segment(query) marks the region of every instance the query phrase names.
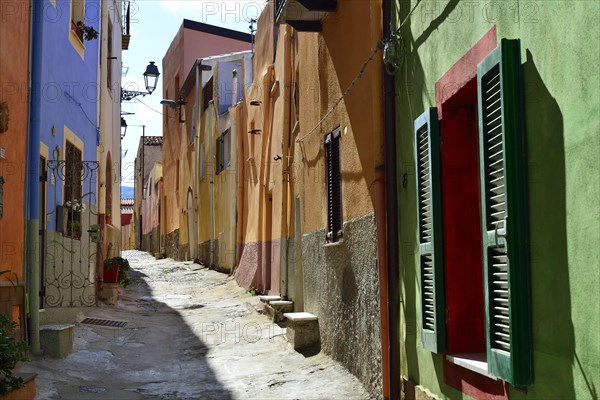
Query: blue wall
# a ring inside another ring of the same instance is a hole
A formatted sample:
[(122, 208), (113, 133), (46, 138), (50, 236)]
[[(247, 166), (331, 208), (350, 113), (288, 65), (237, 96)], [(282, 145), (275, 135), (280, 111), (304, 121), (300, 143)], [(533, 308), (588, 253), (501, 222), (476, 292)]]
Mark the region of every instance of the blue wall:
[[(61, 158), (64, 159), (64, 129), (65, 125), (84, 142), (84, 152), (83, 157), (85, 161), (96, 161), (98, 123), (97, 118), (97, 109), (99, 102), (99, 87), (98, 74), (100, 37), (91, 41), (84, 41), (85, 49), (83, 60), (69, 40), (71, 24), (70, 19), (70, 1), (57, 0), (55, 6), (48, 0), (32, 1), (34, 20), (33, 28), (32, 61), (31, 131), (29, 143), (29, 166), (28, 181), (30, 205), (28, 219), (38, 219), (39, 190), (38, 186), (40, 141), (49, 146), (49, 159), (57, 159), (53, 151), (58, 145), (61, 150)], [(85, 24), (93, 27), (100, 33), (100, 0), (85, 0)], [(48, 184), (48, 196), (49, 202), (54, 200), (54, 188), (59, 192), (58, 199), (62, 204), (62, 184), (57, 180), (56, 185)], [(95, 204), (98, 199), (94, 195), (85, 198)], [(51, 135), (54, 126), (56, 135)], [(52, 222), (48, 228), (54, 228)], [(55, 206), (49, 203), (49, 207)]]

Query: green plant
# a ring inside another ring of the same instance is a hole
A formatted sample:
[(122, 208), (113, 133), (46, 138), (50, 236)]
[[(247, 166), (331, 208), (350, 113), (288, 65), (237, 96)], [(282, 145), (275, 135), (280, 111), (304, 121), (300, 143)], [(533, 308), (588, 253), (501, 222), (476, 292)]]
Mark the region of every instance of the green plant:
[(85, 40), (90, 41), (95, 39), (98, 38), (98, 33), (92, 26), (88, 26), (83, 23), (82, 21), (78, 21), (76, 25), (78, 29), (82, 32), (82, 38)]
[(0, 314), (0, 395), (5, 394), (12, 390), (24, 386), (23, 378), (15, 377), (12, 372), (18, 362), (22, 361), (26, 361), (27, 357), (28, 346), (26, 342), (15, 340), (11, 335), (18, 325), (5, 314)]
[(104, 260), (104, 267), (107, 269), (118, 267), (119, 268), (117, 281), (125, 288), (130, 284), (130, 280), (127, 273), (131, 268), (127, 259), (118, 256), (114, 257)]

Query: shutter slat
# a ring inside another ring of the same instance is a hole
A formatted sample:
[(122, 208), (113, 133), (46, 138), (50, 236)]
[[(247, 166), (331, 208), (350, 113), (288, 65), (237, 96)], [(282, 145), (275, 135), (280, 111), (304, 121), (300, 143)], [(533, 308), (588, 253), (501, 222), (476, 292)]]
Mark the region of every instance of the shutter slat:
[(519, 42), (502, 39), (500, 46), (479, 64), (477, 74), (480, 160), (481, 172), (482, 225), (485, 284), (487, 350), (488, 372), (518, 387), (530, 384), (532, 379), (530, 313), (527, 245), (528, 241), (527, 229), (526, 170), (521, 94), (522, 85)]
[(439, 143), (439, 132), (436, 109), (430, 109), (415, 120), (414, 130), (417, 189), (416, 193), (419, 236), (419, 259), (421, 299), (421, 337), (424, 348), (437, 353), (443, 352), (445, 345), (445, 330), (444, 317), (445, 309), (443, 288), (442, 241), (441, 233), (440, 198)]

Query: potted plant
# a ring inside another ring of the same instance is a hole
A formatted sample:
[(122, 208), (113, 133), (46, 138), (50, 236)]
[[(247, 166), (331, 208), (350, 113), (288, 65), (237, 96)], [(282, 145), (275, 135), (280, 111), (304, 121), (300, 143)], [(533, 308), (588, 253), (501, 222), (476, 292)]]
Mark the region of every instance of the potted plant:
[(72, 28), (75, 33), (82, 42), (85, 40), (90, 41), (98, 38), (98, 32), (92, 26), (88, 26), (83, 23), (83, 21), (79, 21), (76, 23), (72, 23)]
[(81, 224), (82, 223), (75, 219), (73, 220), (68, 221), (67, 226), (67, 236), (77, 240), (81, 238)]
[(106, 283), (118, 283), (125, 288), (130, 284), (130, 280), (127, 275), (127, 271), (131, 269), (128, 260), (118, 256), (104, 260), (104, 276), (103, 281)]
[[(27, 357), (28, 346), (26, 342), (22, 341), (18, 341), (12, 336), (17, 325), (7, 314), (0, 314), (0, 396), (24, 386), (25, 382), (22, 378), (14, 376), (12, 372), (19, 361), (26, 361)], [(17, 275), (13, 271), (7, 270), (5, 271), (0, 271), (0, 275), (9, 274)], [(13, 282), (10, 278), (7, 278), (14, 286), (19, 283), (17, 278), (17, 283)]]
[(111, 224), (111, 212), (109, 208), (107, 207), (105, 212), (106, 224)]

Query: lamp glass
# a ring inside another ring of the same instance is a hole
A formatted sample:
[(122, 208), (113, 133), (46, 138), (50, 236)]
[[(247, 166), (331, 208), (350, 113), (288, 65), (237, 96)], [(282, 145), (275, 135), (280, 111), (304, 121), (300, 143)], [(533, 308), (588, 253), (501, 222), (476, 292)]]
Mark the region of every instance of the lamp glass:
[(146, 89), (150, 94), (156, 89), (157, 85), (158, 78), (160, 74), (158, 68), (155, 64), (155, 62), (151, 61), (148, 66), (144, 74), (144, 78)]

